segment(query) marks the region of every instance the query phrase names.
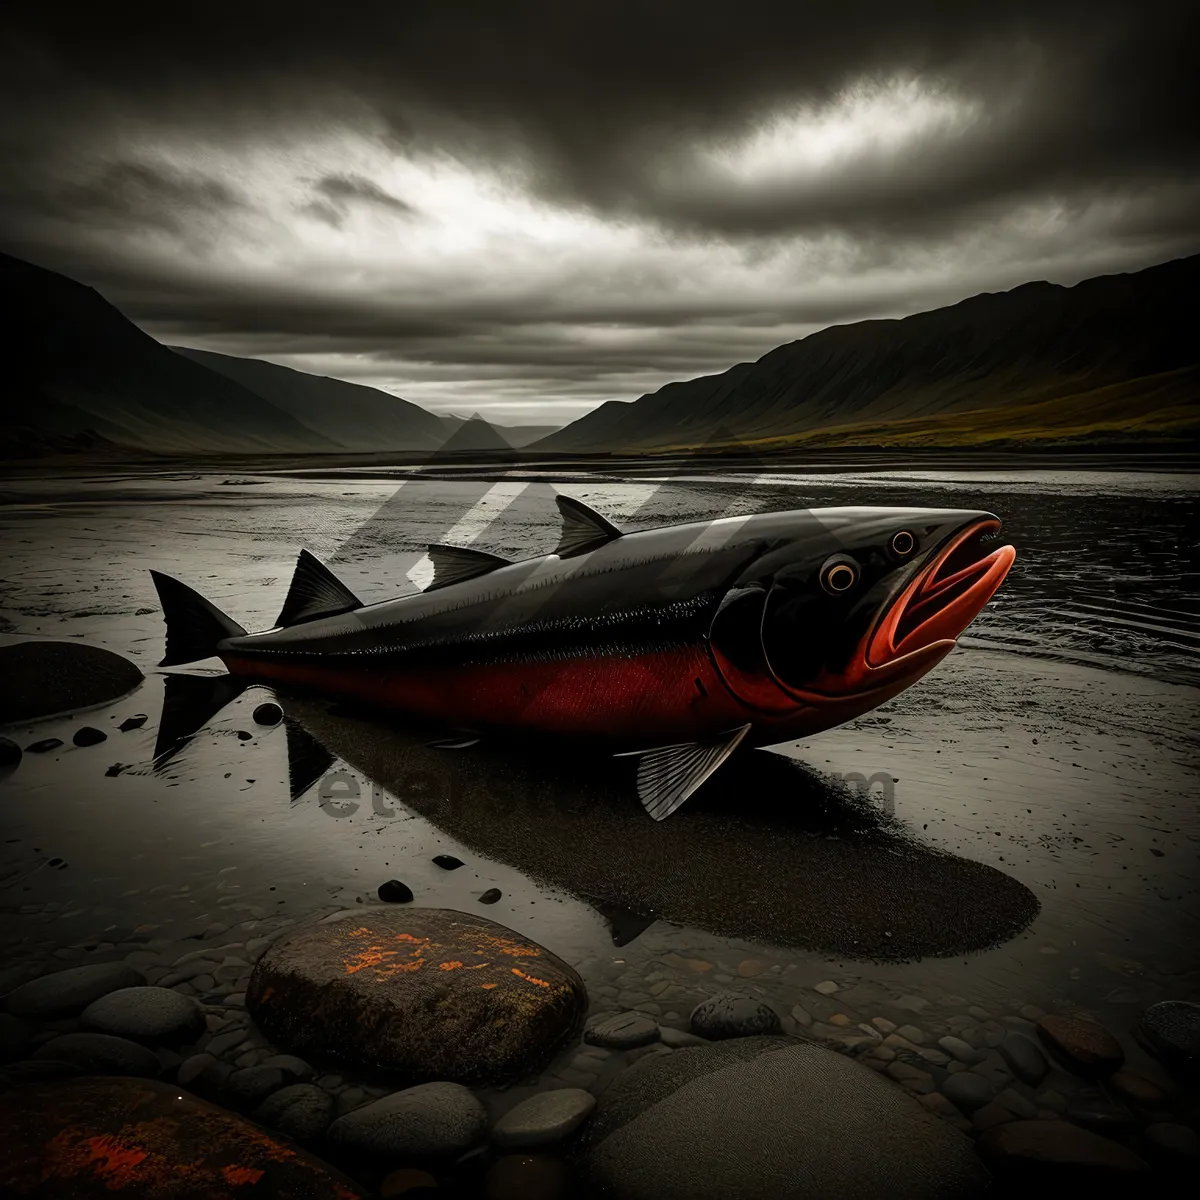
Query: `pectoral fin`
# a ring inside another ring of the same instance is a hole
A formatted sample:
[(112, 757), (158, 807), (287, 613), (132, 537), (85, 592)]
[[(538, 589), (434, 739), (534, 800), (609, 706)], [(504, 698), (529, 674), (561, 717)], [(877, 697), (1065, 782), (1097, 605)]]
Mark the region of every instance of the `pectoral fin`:
[(656, 820), (662, 820), (674, 813), (734, 751), (752, 727), (749, 723), (739, 728), (719, 735), (707, 741), (670, 745), (638, 753), (637, 785), (639, 797), (648, 814)]

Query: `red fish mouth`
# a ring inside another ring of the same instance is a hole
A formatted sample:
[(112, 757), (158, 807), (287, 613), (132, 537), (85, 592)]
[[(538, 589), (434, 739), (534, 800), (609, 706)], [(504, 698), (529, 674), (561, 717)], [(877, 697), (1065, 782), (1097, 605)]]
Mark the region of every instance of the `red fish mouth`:
[(865, 658), (868, 666), (877, 669), (938, 643), (954, 641), (987, 604), (1003, 582), (1014, 561), (1015, 549), (1007, 544), (991, 550), (987, 541), (999, 531), (1000, 522), (990, 517), (973, 522), (949, 540), (929, 563), (911, 580), (884, 614), (868, 642)]

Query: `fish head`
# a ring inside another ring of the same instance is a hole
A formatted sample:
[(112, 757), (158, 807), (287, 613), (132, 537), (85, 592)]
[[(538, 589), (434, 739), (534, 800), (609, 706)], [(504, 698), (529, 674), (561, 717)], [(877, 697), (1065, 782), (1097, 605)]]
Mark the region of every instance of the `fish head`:
[(999, 518), (984, 511), (902, 508), (832, 508), (789, 514), (795, 521), (777, 521), (763, 547), (729, 589), (711, 625), (708, 641), (724, 678), (734, 692), (749, 702), (761, 698), (764, 684), (801, 706), (866, 710), (913, 683), (940, 661), (999, 588), (1015, 559), (1015, 549), (1001, 540)]

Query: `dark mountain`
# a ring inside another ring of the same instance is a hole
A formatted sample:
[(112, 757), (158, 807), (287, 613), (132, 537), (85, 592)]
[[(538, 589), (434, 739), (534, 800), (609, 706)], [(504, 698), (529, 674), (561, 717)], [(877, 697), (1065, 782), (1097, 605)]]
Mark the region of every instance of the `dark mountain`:
[[(511, 448), (520, 449), (549, 435), (559, 429), (561, 425), (525, 425), (513, 426), (498, 424), (494, 422), (487, 422)], [(448, 434), (453, 434), (470, 421), (483, 421), (477, 413), (470, 418), (444, 413), (441, 418)]]
[(329, 440), (250, 390), (179, 355), (141, 331), (94, 290), (64, 276), (5, 255), (0, 255), (0, 293), (5, 297), (5, 317), (0, 326), (0, 350), (11, 387), (6, 424), (46, 431), (58, 439), (86, 433), (134, 447), (167, 452), (290, 452), (336, 449)]
[(334, 443), (355, 451), (434, 450), (444, 443), (448, 434), (442, 419), (415, 404), (375, 388), (303, 372), (267, 362), (181, 347), (171, 347), (175, 352), (246, 387)]
[(898, 320), (873, 320), (828, 328), (716, 375), (672, 383), (633, 402), (610, 402), (536, 443), (536, 449), (558, 452), (629, 451), (732, 445), (769, 449), (791, 446), (959, 446), (1003, 442), (1023, 443), (1184, 437), (1200, 433), (1200, 344), (1191, 312), (1200, 281), (1200, 255), (1130, 273), (1099, 277), (1066, 287), (1039, 281)]

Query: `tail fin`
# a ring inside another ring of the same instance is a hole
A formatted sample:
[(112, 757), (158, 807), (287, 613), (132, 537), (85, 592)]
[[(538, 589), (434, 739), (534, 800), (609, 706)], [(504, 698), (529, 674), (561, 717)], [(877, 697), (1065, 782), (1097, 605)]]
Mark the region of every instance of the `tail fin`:
[(157, 590), (167, 626), (166, 654), (158, 666), (174, 666), (193, 662), (213, 656), (223, 638), (245, 635), (246, 630), (189, 587), (171, 577), (152, 570), (151, 574)]

